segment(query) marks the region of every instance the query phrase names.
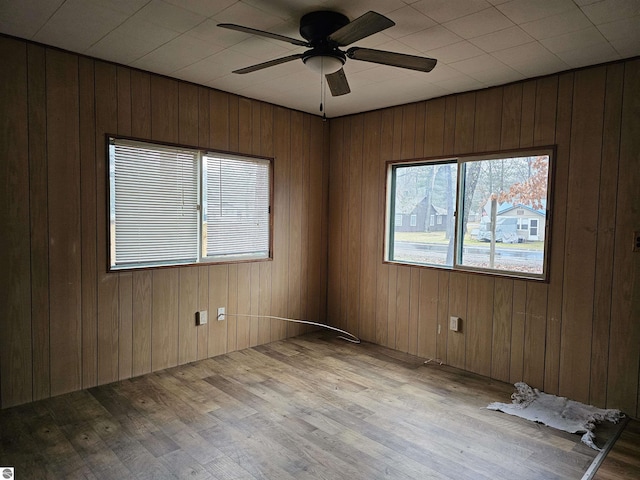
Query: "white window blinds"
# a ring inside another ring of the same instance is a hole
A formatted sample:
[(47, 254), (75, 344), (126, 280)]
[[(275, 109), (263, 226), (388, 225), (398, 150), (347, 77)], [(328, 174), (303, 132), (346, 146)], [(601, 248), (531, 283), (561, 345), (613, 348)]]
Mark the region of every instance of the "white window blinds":
[(268, 258), (269, 254), (270, 162), (266, 160), (215, 154), (207, 154), (204, 159), (204, 184), (206, 188), (206, 203), (204, 225), (206, 232), (206, 250), (203, 254), (208, 257), (253, 258)]
[(111, 209), (112, 267), (196, 262), (198, 255), (198, 152), (195, 151), (121, 140), (112, 140), (110, 157)]
[(112, 270), (206, 262), (229, 262), (270, 258), (271, 194), (271, 160), (259, 158), (203, 151), (194, 148), (166, 146), (119, 138), (109, 138), (109, 170), (110, 266)]

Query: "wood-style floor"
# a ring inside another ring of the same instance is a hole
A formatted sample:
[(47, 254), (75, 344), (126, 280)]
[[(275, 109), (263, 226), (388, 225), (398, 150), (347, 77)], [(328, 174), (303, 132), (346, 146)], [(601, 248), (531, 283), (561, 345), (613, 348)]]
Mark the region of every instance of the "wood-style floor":
[(626, 426), (619, 438), (614, 445), (593, 477), (594, 480), (623, 480), (640, 479), (640, 421), (632, 419)]
[[(580, 479), (597, 453), (581, 443), (579, 435), (568, 434), (498, 412), (483, 409), (491, 401), (508, 401), (512, 386), (435, 364), (423, 365), (422, 360), (369, 344), (353, 345), (334, 339), (330, 334), (314, 333), (245, 350), (152, 374), (1, 411), (0, 416), (0, 466), (14, 466), (17, 479), (73, 478), (112, 479), (190, 478), (195, 479), (447, 479)], [(605, 443), (607, 432), (598, 434), (598, 443)]]

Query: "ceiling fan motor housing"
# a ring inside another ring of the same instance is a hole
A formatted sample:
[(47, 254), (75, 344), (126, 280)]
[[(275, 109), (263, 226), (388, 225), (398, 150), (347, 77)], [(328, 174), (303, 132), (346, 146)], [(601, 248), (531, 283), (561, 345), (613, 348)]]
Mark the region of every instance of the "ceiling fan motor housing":
[(340, 13), (332, 11), (315, 11), (304, 15), (300, 21), (300, 35), (304, 38), (314, 47), (326, 41), (327, 37), (350, 22), (348, 17)]

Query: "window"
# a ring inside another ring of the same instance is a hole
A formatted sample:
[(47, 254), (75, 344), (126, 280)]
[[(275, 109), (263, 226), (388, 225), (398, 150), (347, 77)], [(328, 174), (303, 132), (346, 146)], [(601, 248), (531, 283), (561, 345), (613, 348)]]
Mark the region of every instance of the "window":
[(414, 227), (417, 226), (417, 216), (416, 214), (412, 214), (410, 217), (410, 226)]
[(431, 214), (430, 217), (430, 221), (429, 225), (432, 226), (436, 225), (435, 224), (435, 215)]
[(395, 226), (400, 227), (403, 225), (403, 218), (402, 214), (396, 214), (395, 217)]
[(390, 219), (399, 208), (405, 211), (419, 209), (425, 212), (437, 212), (438, 229), (433, 230), (434, 216), (429, 213), (429, 225), (419, 225), (418, 231), (404, 232), (393, 228), (388, 221), (385, 248), (385, 259), (390, 262), (446, 268), (544, 280), (547, 276), (550, 182), (550, 173), (553, 148), (499, 154), (466, 156), (461, 158), (403, 162), (390, 162), (388, 166), (387, 211)]
[(144, 267), (190, 264), (202, 262), (254, 260), (270, 258), (271, 160), (219, 153), (181, 147), (168, 146), (111, 137), (109, 143), (110, 268), (114, 270)]

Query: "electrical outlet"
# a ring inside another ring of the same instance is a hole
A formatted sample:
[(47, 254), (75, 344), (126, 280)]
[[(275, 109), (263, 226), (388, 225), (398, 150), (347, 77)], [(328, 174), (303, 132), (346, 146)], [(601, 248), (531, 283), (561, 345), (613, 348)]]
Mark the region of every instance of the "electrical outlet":
[(635, 231), (634, 234), (634, 239), (633, 252), (640, 252), (640, 231)]
[(219, 307), (217, 311), (217, 320), (220, 321), (225, 320), (226, 313), (225, 311), (225, 307)]
[(452, 331), (458, 332), (460, 328), (460, 319), (459, 317), (451, 316), (450, 319), (449, 325), (449, 329)]
[(196, 312), (196, 325), (198, 326), (207, 324), (208, 320), (208, 314), (206, 310), (204, 311), (200, 311)]

